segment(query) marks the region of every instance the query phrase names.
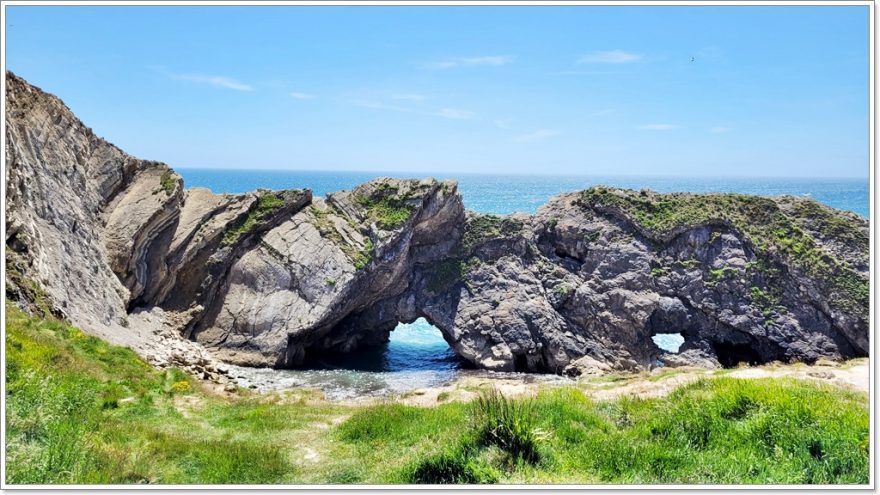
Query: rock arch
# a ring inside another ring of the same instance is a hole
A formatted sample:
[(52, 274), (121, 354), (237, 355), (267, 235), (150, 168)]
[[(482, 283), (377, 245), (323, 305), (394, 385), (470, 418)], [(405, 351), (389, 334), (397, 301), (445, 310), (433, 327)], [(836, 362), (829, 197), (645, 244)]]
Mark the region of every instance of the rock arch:
[(598, 187), (555, 197), (533, 215), (492, 216), (466, 212), (454, 181), (381, 179), (315, 199), (307, 188), (228, 195), (184, 188), (182, 179), (166, 164), (136, 159), (96, 136), (61, 101), (7, 72), (7, 296), (24, 306), (44, 307), (97, 335), (141, 349), (161, 347), (158, 328), (128, 328), (134, 317), (155, 311), (167, 327), (210, 348), (220, 359), (239, 364), (283, 367), (300, 365), (307, 354), (339, 349), (354, 352), (363, 345), (386, 339), (393, 323), (424, 317), (438, 328), (456, 352), (480, 368), (573, 373), (651, 367), (660, 353), (650, 336), (666, 325), (684, 328), (685, 346), (669, 363), (717, 366), (743, 361), (838, 359), (869, 354), (868, 221), (854, 214), (838, 211), (801, 197), (767, 198), (734, 194), (659, 193)]

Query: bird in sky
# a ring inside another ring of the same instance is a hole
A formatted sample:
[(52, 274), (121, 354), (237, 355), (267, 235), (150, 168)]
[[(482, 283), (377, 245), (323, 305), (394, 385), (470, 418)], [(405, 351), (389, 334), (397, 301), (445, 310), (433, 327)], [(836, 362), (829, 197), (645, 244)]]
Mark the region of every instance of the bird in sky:
[(691, 62), (694, 62), (695, 61), (695, 57), (692, 56), (691, 58)]

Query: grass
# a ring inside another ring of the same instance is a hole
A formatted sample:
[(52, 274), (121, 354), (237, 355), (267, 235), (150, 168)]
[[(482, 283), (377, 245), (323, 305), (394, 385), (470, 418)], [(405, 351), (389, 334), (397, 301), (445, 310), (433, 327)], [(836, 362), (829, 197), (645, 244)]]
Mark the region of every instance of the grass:
[(572, 294), (576, 289), (573, 286), (566, 283), (561, 283), (553, 288), (553, 292), (558, 296), (562, 298), (565, 298)]
[(499, 471), (486, 461), (474, 457), (472, 444), (463, 444), (445, 450), (429, 457), (414, 465), (406, 477), (407, 481), (414, 484), (487, 484), (498, 483), (500, 476)]
[[(24, 484), (85, 483), (255, 483), (292, 481), (291, 469), (284, 449), (276, 442), (263, 443), (261, 437), (237, 438), (231, 429), (219, 432), (198, 427), (181, 415), (173, 403), (181, 397), (203, 397), (199, 384), (178, 370), (156, 371), (128, 349), (109, 345), (60, 321), (34, 319), (7, 303), (6, 311), (7, 379), (7, 483)], [(244, 403), (234, 407), (255, 410), (254, 406)]]
[(372, 261), (375, 246), (371, 238), (367, 238), (365, 242), (362, 250), (355, 252), (351, 255), (357, 270), (364, 269)]
[(869, 251), (869, 243), (868, 232), (860, 228), (845, 215), (816, 201), (794, 198), (790, 198), (796, 220), (800, 225), (813, 229), (826, 239), (833, 239), (851, 248), (854, 253), (862, 253), (866, 255)]
[(478, 266), (481, 262), (480, 258), (472, 255), (477, 247), (488, 240), (516, 235), (523, 227), (521, 222), (510, 218), (493, 215), (477, 215), (466, 222), (462, 238), (454, 253), (458, 257), (445, 260), (436, 264), (432, 271), (427, 287), (432, 292), (439, 294), (447, 291), (459, 283), (466, 280), (468, 274)]
[(482, 243), (492, 239), (512, 236), (518, 234), (523, 228), (522, 222), (512, 218), (487, 214), (485, 215), (477, 215), (471, 218), (467, 221), (460, 245), (461, 251), (466, 254), (470, 253)]
[[(432, 407), (407, 406), (394, 401), (353, 406), (329, 403), (304, 390), (265, 395), (244, 391), (221, 397), (178, 370), (155, 370), (129, 350), (110, 345), (60, 321), (34, 318), (6, 303), (7, 390), (7, 484), (94, 483), (522, 483), (867, 483), (869, 438), (867, 395), (827, 385), (793, 379), (737, 379), (725, 376), (703, 379), (677, 389), (664, 398), (594, 402), (577, 387), (545, 387), (532, 399), (506, 399), (490, 391), (471, 404), (447, 400)], [(311, 448), (320, 458), (309, 461), (303, 453)]]
[(726, 279), (731, 279), (743, 274), (743, 271), (728, 266), (724, 266), (717, 269), (709, 269), (708, 276), (704, 282), (706, 286), (713, 287), (717, 285), (720, 282)]
[[(833, 308), (864, 318), (867, 314), (869, 295), (868, 279), (857, 272), (843, 260), (837, 259), (822, 248), (794, 217), (787, 215), (773, 199), (739, 194), (701, 194), (675, 193), (661, 194), (643, 190), (639, 192), (601, 187), (593, 187), (582, 192), (579, 201), (583, 207), (615, 212), (627, 218), (641, 228), (645, 234), (660, 243), (676, 229), (723, 221), (741, 232), (752, 242), (761, 258), (785, 260), (819, 282), (830, 296), (829, 301)], [(807, 208), (810, 212), (821, 210), (822, 214), (816, 222), (823, 235), (858, 249), (866, 248), (866, 238), (853, 221), (831, 211), (812, 204), (812, 200), (799, 200), (800, 208)]]
[(241, 223), (227, 231), (224, 235), (222, 242), (222, 246), (230, 246), (234, 244), (243, 236), (253, 231), (262, 223), (272, 216), (273, 213), (287, 204), (287, 198), (285, 198), (285, 193), (261, 192), (258, 197), (257, 200)]
[(369, 216), (375, 220), (378, 227), (385, 230), (391, 230), (400, 226), (408, 220), (415, 208), (408, 203), (409, 197), (399, 196), (396, 188), (387, 187), (379, 188), (373, 195), (360, 195), (355, 198), (357, 204), (366, 209)]
[(160, 178), (160, 185), (161, 189), (165, 192), (167, 196), (171, 196), (174, 192), (177, 186), (177, 181), (174, 174), (171, 170), (167, 170), (163, 172)]
[(489, 392), (483, 394), (475, 401), (474, 414), (477, 440), (478, 444), (485, 447), (494, 446), (509, 454), (514, 461), (523, 461), (534, 465), (540, 459), (537, 437), (535, 430), (534, 403), (530, 400), (511, 400), (504, 397), (495, 388)]

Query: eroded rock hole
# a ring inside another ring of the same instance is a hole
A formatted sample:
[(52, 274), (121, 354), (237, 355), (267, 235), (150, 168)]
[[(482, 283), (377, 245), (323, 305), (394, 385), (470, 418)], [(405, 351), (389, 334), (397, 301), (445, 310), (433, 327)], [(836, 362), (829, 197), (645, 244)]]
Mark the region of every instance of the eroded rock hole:
[(748, 344), (738, 344), (722, 342), (713, 342), (712, 346), (719, 362), (723, 367), (728, 368), (736, 367), (739, 363), (746, 363), (750, 365), (757, 365), (763, 362), (759, 354)]
[(667, 352), (674, 353), (678, 353), (681, 347), (684, 343), (684, 336), (680, 333), (657, 333), (651, 337), (656, 346)]
[(462, 360), (447, 343), (439, 329), (431, 324), (423, 318), (419, 318), (411, 323), (401, 323), (391, 332), (387, 348), (387, 365), (390, 371), (408, 369), (424, 369), (428, 370), (457, 368), (461, 366)]

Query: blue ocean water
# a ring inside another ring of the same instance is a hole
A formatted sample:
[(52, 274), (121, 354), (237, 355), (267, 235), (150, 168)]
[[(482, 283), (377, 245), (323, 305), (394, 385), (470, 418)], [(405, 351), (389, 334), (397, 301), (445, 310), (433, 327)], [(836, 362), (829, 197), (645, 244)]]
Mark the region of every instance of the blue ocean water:
[(785, 178), (663, 177), (514, 175), (450, 174), (405, 174), (390, 172), (346, 172), (271, 170), (175, 169), (183, 176), (186, 187), (206, 187), (217, 193), (242, 193), (262, 187), (271, 189), (310, 188), (315, 196), (322, 196), (329, 192), (351, 189), (357, 185), (377, 177), (457, 179), (466, 208), (481, 213), (506, 214), (518, 211), (532, 213), (552, 197), (563, 192), (576, 191), (599, 185), (636, 189), (648, 188), (660, 192), (731, 192), (769, 196), (787, 195), (808, 196), (835, 208), (852, 211), (867, 218), (869, 213), (869, 179), (837, 178)]
[[(697, 178), (608, 176), (543, 176), (458, 174), (451, 176), (440, 174), (421, 174), (415, 177), (455, 178), (466, 208), (482, 213), (505, 214), (516, 212), (532, 213), (552, 197), (563, 192), (577, 191), (596, 185), (603, 185), (635, 189), (647, 188), (662, 192), (732, 192), (769, 196), (785, 195), (808, 196), (835, 208), (852, 211), (867, 218), (869, 214), (869, 185), (867, 179)], [(418, 388), (443, 385), (464, 374), (482, 373), (487, 376), (522, 376), (518, 374), (496, 374), (465, 369), (462, 362), (449, 347), (438, 330), (422, 318), (411, 324), (401, 324), (392, 332), (387, 345), (360, 351), (355, 355), (331, 362), (312, 370), (235, 369), (244, 384), (251, 384), (262, 390), (296, 387), (319, 388), (330, 400), (399, 394)], [(413, 178), (413, 176), (395, 173), (195, 169), (178, 169), (187, 187), (206, 187), (217, 193), (240, 193), (262, 188), (277, 189), (310, 188), (316, 197), (330, 192), (349, 189), (377, 177)], [(659, 334), (653, 339), (663, 349), (676, 353), (683, 340), (679, 334)]]

